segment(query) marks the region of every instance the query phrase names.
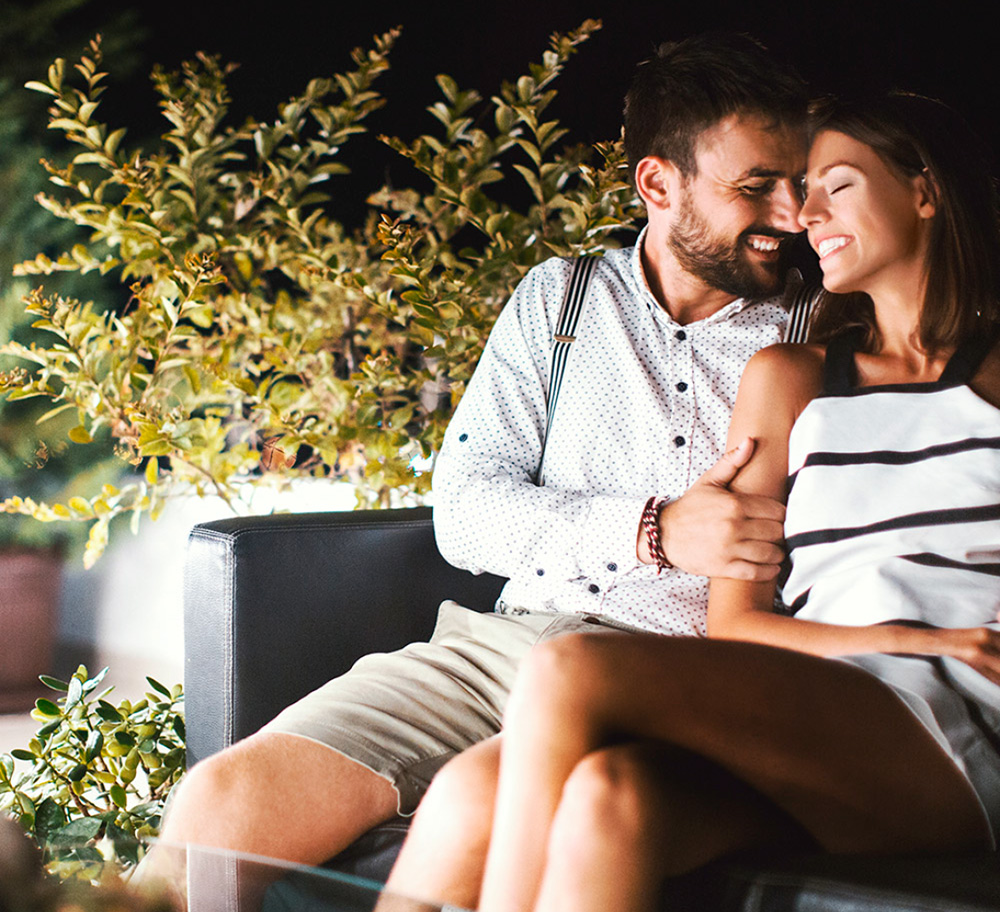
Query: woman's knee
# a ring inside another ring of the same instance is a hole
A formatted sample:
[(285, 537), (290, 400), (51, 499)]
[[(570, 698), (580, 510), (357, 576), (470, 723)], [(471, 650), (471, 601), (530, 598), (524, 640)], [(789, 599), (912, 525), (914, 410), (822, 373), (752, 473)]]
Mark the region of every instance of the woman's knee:
[(571, 633), (540, 643), (531, 650), (522, 663), (512, 693), (509, 707), (512, 711), (545, 713), (550, 711), (563, 712), (577, 702), (589, 702), (593, 684), (598, 686), (602, 676), (600, 638), (597, 634)]
[(488, 742), (460, 753), (441, 768), (434, 777), (418, 809), (416, 824), (431, 819), (437, 828), (444, 824), (463, 833), (488, 835), (491, 826), (499, 768), (499, 746)]
[(625, 749), (610, 748), (590, 754), (577, 764), (565, 785), (552, 831), (550, 857), (581, 859), (589, 857), (606, 861), (615, 855), (633, 858), (641, 843), (649, 837), (654, 812), (649, 803), (648, 771)]

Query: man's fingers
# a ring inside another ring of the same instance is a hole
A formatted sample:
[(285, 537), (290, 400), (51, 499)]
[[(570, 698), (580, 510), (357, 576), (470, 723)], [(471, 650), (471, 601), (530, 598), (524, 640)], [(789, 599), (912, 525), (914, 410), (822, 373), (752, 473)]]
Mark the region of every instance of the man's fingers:
[(740, 529), (739, 539), (744, 542), (782, 543), (784, 539), (783, 525), (780, 521), (765, 519), (745, 520)]
[(784, 556), (783, 550), (771, 541), (749, 540), (739, 543), (734, 550), (734, 557), (741, 561), (755, 564), (780, 566)]
[(746, 437), (735, 447), (727, 452), (707, 471), (698, 480), (697, 484), (709, 484), (719, 486), (727, 486), (736, 476), (741, 468), (746, 464), (753, 452), (754, 442), (752, 438)]
[(737, 495), (744, 517), (749, 521), (757, 520), (780, 524), (784, 524), (785, 514), (785, 506), (778, 501), (761, 495)]
[(780, 571), (780, 564), (759, 564), (741, 560), (735, 560), (726, 565), (725, 572), (718, 575), (724, 578), (753, 582), (765, 582), (775, 579)]

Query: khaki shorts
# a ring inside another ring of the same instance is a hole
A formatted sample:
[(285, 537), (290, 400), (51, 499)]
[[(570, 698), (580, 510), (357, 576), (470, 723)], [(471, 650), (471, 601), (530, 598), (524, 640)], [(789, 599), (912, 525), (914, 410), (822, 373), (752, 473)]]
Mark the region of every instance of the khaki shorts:
[(504, 708), (520, 662), (535, 644), (569, 632), (609, 630), (600, 618), (548, 613), (480, 613), (447, 600), (440, 607), (431, 642), (412, 644), (394, 653), (365, 655), (347, 674), (335, 679), (281, 712), (264, 730), (302, 736), (332, 748), (389, 781), (397, 791), (399, 814), (411, 815), (436, 771), (453, 755), (499, 732)]

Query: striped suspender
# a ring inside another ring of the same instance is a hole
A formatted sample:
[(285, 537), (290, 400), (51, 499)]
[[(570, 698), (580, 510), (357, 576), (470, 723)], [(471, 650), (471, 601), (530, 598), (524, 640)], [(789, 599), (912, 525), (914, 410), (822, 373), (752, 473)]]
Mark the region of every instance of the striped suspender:
[[(547, 403), (545, 432), (536, 480), (538, 486), (544, 485), (544, 465), (545, 453), (572, 344), (575, 340), (577, 331), (585, 305), (588, 289), (597, 260), (596, 256), (583, 256), (574, 259), (570, 280), (562, 304), (551, 351), (549, 393)], [(800, 343), (806, 340), (813, 309), (822, 289), (804, 284), (800, 272), (794, 268), (789, 274), (783, 301), (790, 314), (783, 341)]]
[(562, 304), (551, 350), (549, 389), (547, 399), (545, 432), (536, 480), (538, 486), (544, 485), (544, 466), (545, 452), (556, 410), (559, 394), (572, 344), (575, 340), (578, 325), (586, 302), (587, 292), (597, 260), (596, 256), (580, 256), (573, 261), (571, 275)]
[(789, 313), (789, 319), (783, 340), (785, 342), (802, 343), (806, 341), (813, 309), (819, 299), (823, 288), (804, 284), (801, 273), (798, 269), (791, 269), (788, 276), (783, 301)]

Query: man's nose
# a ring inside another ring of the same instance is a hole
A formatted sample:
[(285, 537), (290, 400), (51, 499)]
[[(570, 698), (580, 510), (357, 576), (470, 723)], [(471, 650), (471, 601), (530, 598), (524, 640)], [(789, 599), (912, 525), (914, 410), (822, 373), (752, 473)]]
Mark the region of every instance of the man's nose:
[(789, 233), (799, 233), (802, 229), (798, 219), (802, 205), (801, 197), (795, 185), (790, 181), (784, 181), (777, 186), (771, 197), (772, 210), (771, 214), (773, 227)]

